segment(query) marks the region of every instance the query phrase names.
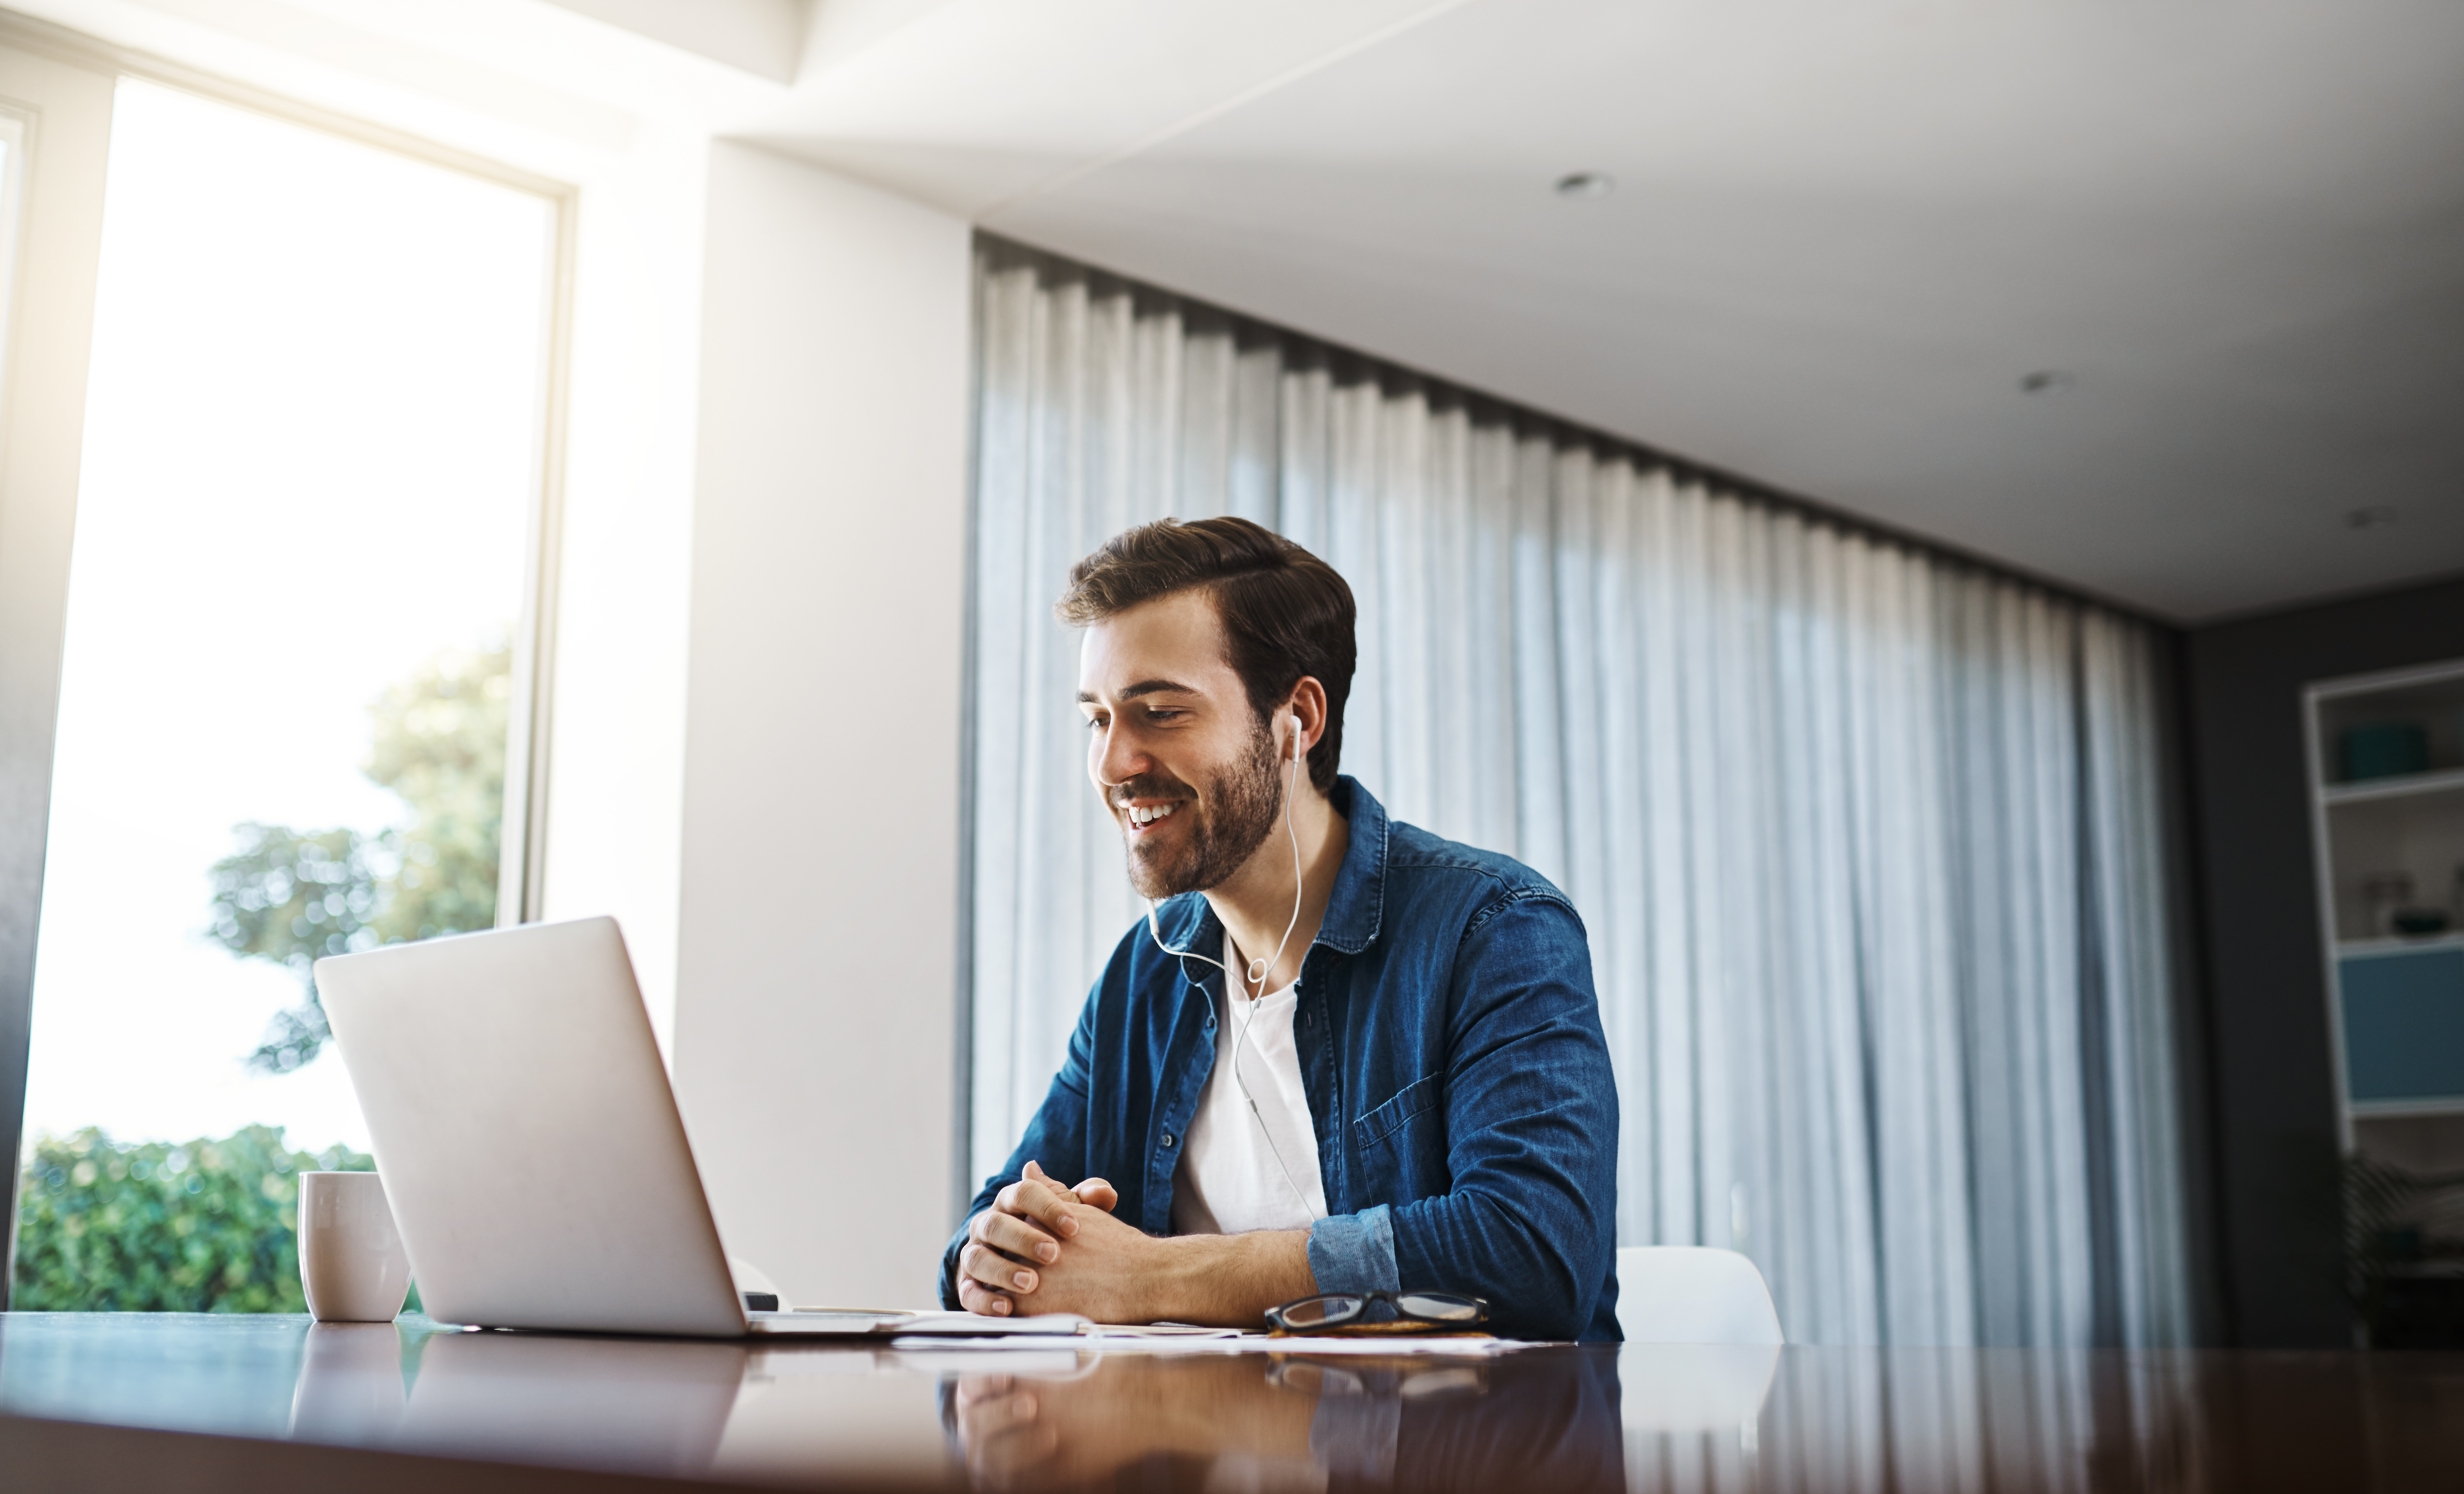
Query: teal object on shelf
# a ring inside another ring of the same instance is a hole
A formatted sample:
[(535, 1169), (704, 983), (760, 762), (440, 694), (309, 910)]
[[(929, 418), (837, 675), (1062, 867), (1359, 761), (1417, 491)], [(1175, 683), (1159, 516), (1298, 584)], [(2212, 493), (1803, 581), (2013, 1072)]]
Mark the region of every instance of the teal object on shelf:
[(2464, 1100), (2464, 944), (2346, 957), (2339, 959), (2348, 1099), (2354, 1103)]
[(2428, 730), (2418, 723), (2397, 722), (2361, 725), (2344, 730), (2340, 738), (2342, 779), (2350, 781), (2416, 774), (2426, 771), (2429, 765)]
[(2345, 730), (2340, 737), (2342, 780), (2351, 781), (2414, 774), (2426, 771), (2429, 765), (2429, 747), (2427, 728), (2417, 723), (2395, 722), (2360, 725)]

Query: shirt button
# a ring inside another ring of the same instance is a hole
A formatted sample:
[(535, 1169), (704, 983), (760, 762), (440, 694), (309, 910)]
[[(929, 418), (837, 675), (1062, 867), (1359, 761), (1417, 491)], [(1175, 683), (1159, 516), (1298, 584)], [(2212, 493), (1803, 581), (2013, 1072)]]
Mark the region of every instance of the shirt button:
[(1176, 1143), (1176, 1138), (1173, 1133), (1165, 1132), (1162, 1136), (1162, 1144), (1167, 1148), (1173, 1147)]

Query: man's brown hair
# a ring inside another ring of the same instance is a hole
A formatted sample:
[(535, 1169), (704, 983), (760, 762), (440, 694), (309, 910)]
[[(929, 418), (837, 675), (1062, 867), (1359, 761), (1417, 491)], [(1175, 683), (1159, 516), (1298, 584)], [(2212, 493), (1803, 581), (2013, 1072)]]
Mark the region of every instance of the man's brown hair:
[(1356, 663), (1355, 604), (1349, 585), (1336, 571), (1303, 547), (1249, 520), (1226, 516), (1184, 523), (1169, 517), (1124, 531), (1071, 567), (1069, 586), (1054, 608), (1063, 622), (1081, 627), (1179, 591), (1202, 587), (1212, 595), (1225, 631), (1229, 663), (1262, 722), (1304, 676), (1317, 677), (1327, 692), (1326, 730), (1309, 755), (1310, 778), (1321, 791), (1331, 789), (1338, 770), (1344, 711)]

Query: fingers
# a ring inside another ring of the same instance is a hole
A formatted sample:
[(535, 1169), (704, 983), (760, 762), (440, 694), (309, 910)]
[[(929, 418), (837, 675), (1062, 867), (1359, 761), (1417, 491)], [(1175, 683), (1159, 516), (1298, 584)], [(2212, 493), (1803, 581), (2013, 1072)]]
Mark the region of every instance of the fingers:
[(1111, 1214), (1118, 1205), (1118, 1193), (1109, 1181), (1099, 1176), (1083, 1180), (1073, 1191), (1078, 1202)]
[(1075, 1235), (1079, 1226), (1067, 1212), (1074, 1199), (1044, 1173), (1037, 1162), (1027, 1162), (1023, 1179), (1004, 1187), (997, 1197), (994, 1207), (1001, 1213), (1036, 1220), (1060, 1239), (1066, 1240)]
[(1026, 1266), (972, 1238), (961, 1249), (958, 1263), (958, 1276), (962, 1284), (970, 1280), (996, 1291), (1026, 1293), (1035, 1290), (1038, 1275), (1032, 1267)]
[(1008, 1297), (973, 1280), (961, 1277), (958, 1284), (958, 1294), (961, 1307), (966, 1311), (988, 1316), (1010, 1316), (1014, 1310), (1014, 1305)]
[(1023, 1171), (1023, 1180), (1039, 1184), (1048, 1189), (1064, 1203), (1072, 1203), (1080, 1201), (1074, 1193), (1043, 1170), (1039, 1162), (1030, 1159), (1025, 1165)]
[(1039, 1262), (1047, 1264), (1059, 1259), (1060, 1246), (1050, 1235), (1027, 1220), (993, 1210), (986, 1210), (970, 1221), (969, 1237), (972, 1241), (1009, 1256), (1022, 1264)]

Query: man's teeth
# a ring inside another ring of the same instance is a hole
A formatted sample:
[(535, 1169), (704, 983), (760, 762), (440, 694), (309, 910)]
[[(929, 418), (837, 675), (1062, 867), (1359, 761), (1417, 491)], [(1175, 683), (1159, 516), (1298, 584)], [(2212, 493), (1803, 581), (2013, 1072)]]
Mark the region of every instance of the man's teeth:
[(1146, 824), (1169, 816), (1177, 808), (1177, 804), (1168, 804), (1147, 807), (1131, 806), (1128, 811), (1130, 817), (1134, 824)]

